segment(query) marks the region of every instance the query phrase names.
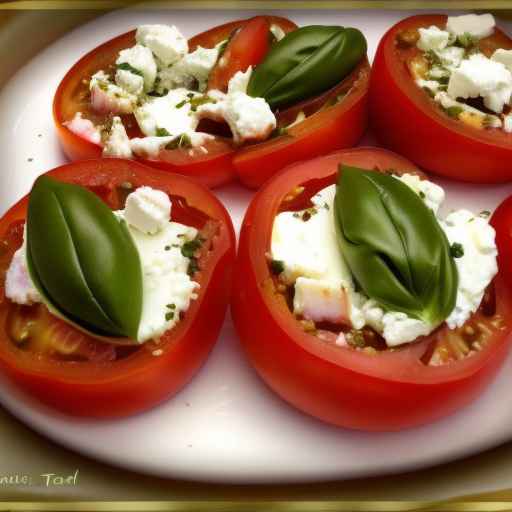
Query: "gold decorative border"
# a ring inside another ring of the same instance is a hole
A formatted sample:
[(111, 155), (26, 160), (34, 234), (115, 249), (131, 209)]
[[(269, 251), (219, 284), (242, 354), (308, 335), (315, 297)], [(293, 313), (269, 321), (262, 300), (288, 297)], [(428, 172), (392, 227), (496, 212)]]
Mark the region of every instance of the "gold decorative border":
[(432, 0), (428, 1), (416, 0), (319, 0), (315, 1), (299, 0), (155, 0), (144, 2), (129, 0), (14, 0), (12, 1), (0, 1), (0, 10), (107, 10), (125, 7), (152, 9), (185, 10), (226, 9), (249, 10), (264, 8), (273, 9), (322, 9), (343, 9), (347, 10), (356, 9), (385, 9), (389, 10), (410, 9), (421, 9), (425, 10), (442, 9), (512, 9), (512, 0)]
[[(69, 501), (2, 501), (0, 496), (0, 512), (35, 511), (67, 512), (96, 511), (135, 512), (144, 511), (151, 512), (172, 511), (195, 512), (209, 511), (218, 512), (279, 512), (283, 511), (302, 512), (344, 512), (485, 512), (512, 512), (512, 489), (467, 496), (438, 501), (280, 501), (273, 500), (263, 501)], [(292, 0), (157, 0), (143, 3), (129, 0), (26, 0), (0, 1), (0, 28), (22, 11), (102, 11), (120, 8), (185, 10), (226, 9), (251, 10), (263, 8), (274, 9), (394, 9), (421, 9), (425, 10), (446, 9), (473, 9), (500, 10), (502, 14), (512, 14), (512, 0), (320, 0), (314, 1)]]
[(13, 512), (17, 511), (86, 512), (94, 511), (99, 512), (107, 511), (118, 512), (162, 512), (166, 511), (193, 512), (279, 512), (283, 511), (302, 512), (429, 512), (512, 512), (512, 502), (505, 502), (491, 501), (483, 502), (463, 501), (459, 502), (397, 501), (260, 501), (146, 501), (112, 502), (91, 501), (67, 502), (18, 502), (0, 503), (0, 512), (5, 511)]

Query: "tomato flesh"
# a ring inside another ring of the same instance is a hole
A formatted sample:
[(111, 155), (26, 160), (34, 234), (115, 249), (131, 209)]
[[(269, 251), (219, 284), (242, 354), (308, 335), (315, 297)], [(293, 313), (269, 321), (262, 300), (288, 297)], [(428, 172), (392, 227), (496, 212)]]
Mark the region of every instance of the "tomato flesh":
[[(380, 141), (389, 148), (407, 157), (423, 168), (434, 173), (461, 181), (480, 183), (497, 183), (512, 180), (512, 171), (507, 162), (512, 154), (512, 136), (501, 129), (476, 127), (450, 117), (415, 83), (411, 73), (411, 60), (418, 52), (415, 46), (415, 38), (410, 36), (419, 28), (434, 25), (444, 29), (447, 17), (439, 15), (418, 15), (403, 20), (391, 28), (380, 41), (373, 64), (370, 88), (369, 107), (372, 127)], [(483, 54), (490, 55), (497, 48), (512, 49), (512, 40), (496, 27), (494, 34), (478, 42)]]
[(114, 347), (92, 338), (49, 314), (44, 305), (18, 306), (4, 297), (5, 273), (16, 249), (21, 245), (27, 198), (23, 199), (10, 209), (0, 221), (0, 348), (0, 369), (19, 386), (45, 403), (70, 414), (94, 417), (115, 417), (124, 416), (150, 408), (175, 393), (187, 383), (202, 365), (216, 340), (223, 321), (229, 297), (228, 291), (235, 244), (233, 227), (225, 209), (207, 189), (181, 176), (148, 168), (135, 162), (115, 159), (103, 159), (66, 165), (49, 172), (50, 177), (90, 188), (114, 210), (123, 206), (127, 193), (144, 184), (164, 191), (172, 197), (172, 220), (198, 228), (205, 242), (194, 255), (196, 266), (193, 277), (201, 286), (199, 293), (177, 325), (156, 341), (151, 341), (141, 346)]
[(239, 71), (245, 72), (249, 66), (255, 66), (261, 62), (270, 49), (270, 24), (267, 17), (259, 16), (251, 19), (232, 36), (226, 47), (222, 56), (210, 73), (208, 84), (208, 89), (215, 89), (226, 92), (229, 80)]
[(370, 169), (392, 169), (397, 172), (420, 172), (410, 161), (384, 150), (373, 148), (359, 148), (338, 152), (291, 167), (274, 178), (255, 197), (248, 210), (241, 230), (234, 286), (234, 299), (231, 306), (236, 329), (246, 351), (260, 375), (281, 397), (302, 411), (335, 425), (364, 430), (397, 430), (432, 421), (458, 409), (475, 398), (495, 375), (509, 348), (512, 328), (512, 294), (498, 274), (487, 299), (460, 331), (448, 331), (443, 326), (430, 335), (396, 349), (380, 350), (378, 346), (369, 350), (338, 346), (322, 330), (318, 333), (307, 329), (297, 320), (271, 274), (265, 254), (269, 251), (273, 220), (280, 209), (300, 208), (315, 192), (335, 181), (339, 163)]

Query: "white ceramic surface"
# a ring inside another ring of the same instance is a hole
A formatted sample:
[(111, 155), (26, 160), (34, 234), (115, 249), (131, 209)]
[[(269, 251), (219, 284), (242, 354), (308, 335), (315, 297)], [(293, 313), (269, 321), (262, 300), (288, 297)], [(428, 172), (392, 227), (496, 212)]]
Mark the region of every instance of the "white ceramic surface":
[[(244, 358), (228, 316), (217, 344), (207, 363), (193, 381), (174, 398), (150, 412), (119, 421), (85, 421), (63, 416), (47, 409), (0, 379), (0, 402), (19, 418), (41, 433), (66, 446), (109, 463), (161, 476), (214, 482), (263, 483), (314, 481), (381, 474), (419, 468), (472, 454), (512, 438), (512, 411), (509, 405), (509, 392), (512, 381), (512, 357), (508, 358), (497, 379), (476, 402), (454, 415), (430, 425), (397, 433), (368, 434), (331, 427), (304, 415), (284, 403), (263, 384)], [(253, 14), (230, 11), (166, 12), (128, 10), (108, 14), (70, 33), (42, 52), (19, 71), (0, 93), (2, 167), (0, 177), (0, 213), (27, 192), (37, 174), (65, 162), (53, 129), (51, 114), (51, 99), (60, 79), (80, 55), (107, 39), (143, 23), (164, 22), (177, 24), (188, 36), (228, 20)], [(362, 28), (368, 38), (370, 58), (374, 53), (379, 38), (390, 25), (410, 13), (398, 12), (291, 11), (284, 13), (299, 24), (317, 23), (350, 25)], [(493, 210), (500, 200), (512, 193), (512, 185), (490, 186), (469, 186), (437, 180), (447, 189), (449, 207), (470, 206), (476, 211), (486, 209)], [(229, 209), (237, 229), (252, 194), (236, 184), (216, 191)], [(365, 143), (371, 143), (371, 135), (366, 135)]]

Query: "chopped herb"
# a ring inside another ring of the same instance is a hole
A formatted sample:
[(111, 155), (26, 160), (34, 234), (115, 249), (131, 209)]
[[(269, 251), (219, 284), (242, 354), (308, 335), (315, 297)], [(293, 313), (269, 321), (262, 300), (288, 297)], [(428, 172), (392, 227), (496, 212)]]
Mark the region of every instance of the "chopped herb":
[(171, 248), (171, 246), (167, 245), (165, 247), (166, 252), (167, 250), (168, 252)]
[(148, 92), (147, 95), (153, 97), (162, 97), (168, 94), (169, 90), (167, 89), (163, 89), (163, 91), (159, 93), (159, 92), (156, 91)]
[(156, 132), (155, 133), (157, 137), (164, 137), (169, 136), (171, 135), (166, 128), (156, 128)]
[(227, 47), (230, 38), (229, 38), (222, 41), (217, 45), (218, 53), (218, 59), (220, 59), (224, 53)]
[(309, 220), (311, 217), (317, 213), (317, 209), (314, 207), (310, 208), (309, 208), (303, 212), (302, 216), (302, 220), (305, 222)]
[(466, 49), (469, 49), (475, 46), (477, 41), (470, 33), (466, 32), (461, 35), (457, 36), (456, 42), (455, 44)]
[(175, 108), (178, 109), (182, 108), (187, 102), (187, 100), (184, 100), (175, 105)]
[(455, 242), (450, 247), (450, 253), (453, 258), (461, 258), (464, 254), (464, 250), (463, 246), (459, 243)]
[(428, 50), (426, 53), (426, 57), (428, 61), (429, 61), (431, 65), (437, 65), (442, 66), (442, 62), (438, 55), (432, 50)]
[(197, 249), (199, 249), (203, 241), (201, 238), (198, 237), (194, 239), (183, 244), (181, 251), (182, 255), (186, 257), (191, 258), (193, 257)]
[(194, 94), (192, 93), (187, 93), (187, 97), (190, 99), (194, 97)]
[(460, 107), (456, 106), (452, 106), (444, 109), (447, 115), (452, 118), (458, 118), (459, 116), (463, 111), (464, 110)]
[(133, 74), (143, 77), (143, 73), (139, 70), (135, 68), (128, 63), (124, 62), (117, 65), (117, 69), (119, 70), (123, 70), (131, 72)]
[(287, 127), (276, 127), (272, 132), (270, 136), (272, 138), (283, 135), (286, 135), (288, 132)]
[(191, 258), (189, 264), (187, 272), (189, 276), (191, 276), (195, 274), (199, 269), (199, 267), (198, 262), (196, 258)]
[(490, 217), (491, 213), (491, 212), (487, 210), (484, 210), (479, 213), (480, 218), (481, 217), (486, 218)]
[(441, 76), (443, 77), (440, 77), (436, 80), (440, 83), (438, 84), (447, 85), (448, 85), (449, 80), (449, 76)]
[(32, 162), (34, 159), (31, 157), (27, 159), (28, 162)]
[(170, 150), (172, 150), (182, 148), (188, 148), (192, 147), (192, 143), (189, 135), (188, 135), (184, 133), (176, 137), (168, 143), (165, 147), (165, 149)]
[(425, 86), (421, 88), (432, 98), (436, 97), (434, 91), (430, 88)]
[(274, 260), (274, 259), (270, 261), (270, 269), (272, 273), (272, 274), (277, 275), (281, 274), (284, 271), (285, 267), (284, 262), (281, 260)]
[(421, 199), (425, 199), (426, 196), (424, 192), (423, 191), (419, 191), (419, 195)]
[(330, 210), (330, 207), (328, 203), (324, 203), (323, 207), (327, 210)]
[(292, 216), (295, 218), (299, 218), (300, 215), (298, 214), (300, 213), (294, 212)]
[(191, 107), (191, 112), (195, 112), (199, 106), (210, 103), (216, 104), (216, 100), (206, 95), (202, 96), (193, 97), (189, 100)]
[(355, 330), (353, 330), (344, 336), (348, 344), (354, 347), (361, 348), (365, 347), (366, 343), (365, 340), (364, 335), (361, 331)]
[(172, 311), (165, 313), (165, 319), (166, 321), (170, 321), (170, 320), (174, 319), (174, 317), (175, 313)]
[(176, 308), (176, 304), (172, 303), (171, 304), (167, 304), (166, 306), (168, 309), (175, 310)]

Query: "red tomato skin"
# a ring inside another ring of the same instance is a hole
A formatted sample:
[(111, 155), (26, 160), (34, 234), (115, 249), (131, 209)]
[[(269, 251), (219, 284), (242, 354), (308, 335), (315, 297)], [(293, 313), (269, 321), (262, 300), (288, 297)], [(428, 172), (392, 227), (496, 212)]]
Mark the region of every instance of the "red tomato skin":
[(232, 38), (224, 52), (223, 56), (217, 63), (211, 72), (208, 83), (208, 89), (216, 89), (226, 92), (229, 80), (239, 71), (245, 72), (249, 66), (255, 66), (261, 62), (270, 49), (269, 33), (270, 29), (270, 24), (267, 18), (263, 16), (258, 16), (249, 20), (243, 28), (236, 34)]
[[(389, 148), (405, 156), (427, 171), (461, 181), (477, 183), (493, 183), (506, 182), (512, 180), (512, 167), (507, 163), (512, 155), (512, 136), (499, 130), (481, 130), (465, 125), (459, 121), (448, 118), (413, 81), (405, 67), (394, 56), (394, 43), (396, 35), (399, 31), (420, 26), (441, 25), (446, 23), (446, 16), (436, 15), (418, 15), (405, 19), (394, 26), (381, 38), (373, 64), (370, 85), (369, 101), (370, 123), (380, 142)], [(512, 41), (496, 28), (496, 38), (510, 45)]]
[[(484, 351), (459, 363), (455, 371), (447, 366), (428, 367), (416, 361), (426, 348), (420, 343), (404, 351), (370, 356), (330, 345), (304, 332), (273, 287), (265, 255), (269, 248), (271, 226), (279, 204), (288, 191), (300, 184), (315, 178), (333, 182), (338, 163), (371, 167), (378, 162), (381, 167), (417, 172), (417, 168), (406, 160), (383, 149), (371, 148), (358, 148), (333, 153), (304, 164), (297, 164), (280, 173), (258, 192), (246, 213), (240, 234), (231, 307), (234, 324), (244, 349), (259, 374), (269, 387), (290, 404), (302, 411), (321, 420), (338, 426), (365, 431), (394, 431), (430, 422), (453, 412), (474, 400), (494, 377), (509, 350), (511, 341), (510, 331), (495, 343), (493, 350)], [(499, 277), (496, 281), (497, 301), (502, 314), (510, 320), (512, 313), (512, 296)]]
[(512, 196), (508, 196), (498, 207), (492, 215), (490, 223), (495, 228), (496, 234), (496, 243), (498, 251), (498, 264), (499, 270), (510, 289), (512, 289)]
[(368, 115), (368, 104), (367, 100), (369, 65), (365, 59), (345, 80), (358, 82), (356, 86), (338, 104), (316, 113), (288, 131), (288, 135), (283, 135), (267, 141), (242, 148), (234, 155), (234, 164), (239, 179), (245, 186), (255, 189), (259, 188), (271, 177), (283, 168), (295, 162), (309, 159), (339, 149), (355, 146), (366, 130)]
[[(203, 275), (198, 299), (192, 302), (183, 321), (164, 337), (160, 346), (164, 354), (155, 357), (151, 351), (142, 349), (122, 360), (109, 363), (71, 363), (39, 360), (30, 353), (19, 350), (7, 339), (4, 331), (0, 340), (0, 369), (18, 386), (47, 405), (74, 416), (101, 418), (115, 418), (127, 416), (154, 407), (179, 391), (200, 369), (216, 341), (224, 320), (228, 302), (232, 267), (235, 256), (235, 235), (229, 215), (220, 202), (202, 186), (184, 177), (152, 169), (135, 162), (115, 159), (102, 159), (97, 161), (86, 161), (65, 165), (48, 172), (49, 176), (68, 182), (93, 185), (100, 188), (112, 181), (135, 179), (151, 186), (170, 184), (176, 194), (185, 196), (193, 206), (207, 213), (220, 222), (220, 228), (208, 266)], [(12, 221), (25, 218), (27, 202), (26, 196), (10, 209), (0, 220), (0, 233), (4, 233)], [(5, 308), (0, 308), (0, 322), (5, 323)]]

